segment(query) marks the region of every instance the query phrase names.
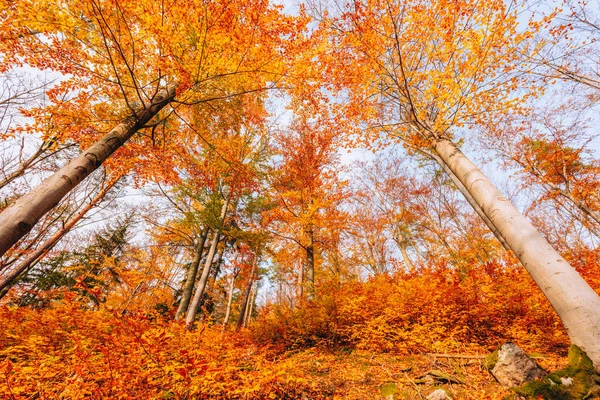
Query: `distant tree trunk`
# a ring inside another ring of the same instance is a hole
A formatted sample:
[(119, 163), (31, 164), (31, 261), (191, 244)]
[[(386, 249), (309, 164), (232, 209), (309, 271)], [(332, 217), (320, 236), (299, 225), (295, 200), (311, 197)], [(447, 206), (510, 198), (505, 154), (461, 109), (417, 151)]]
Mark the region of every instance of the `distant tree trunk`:
[(12, 172), (4, 176), (0, 181), (0, 189), (2, 188), (21, 176), (24, 175), (28, 168), (38, 161), (43, 154), (55, 143), (54, 139), (50, 139), (42, 142), (42, 143), (38, 148), (31, 156), (19, 163), (16, 169)]
[(399, 231), (394, 234), (394, 240), (396, 243), (400, 251), (407, 268), (410, 272), (414, 271), (415, 267), (408, 255), (406, 249), (406, 242), (403, 236)]
[(298, 283), (297, 296), (300, 301), (304, 298), (304, 286), (305, 276), (304, 278), (305, 263), (301, 263), (301, 265), (298, 278)]
[(18, 264), (14, 266), (4, 275), (0, 277), (0, 299), (7, 293), (9, 288), (16, 278), (25, 273), (48, 253), (61, 238), (67, 233), (93, 208), (99, 203), (121, 178), (120, 177), (110, 182), (84, 207), (80, 211), (67, 221), (65, 225), (54, 233), (48, 240), (38, 246), (36, 250), (31, 253), (23, 260)]
[(250, 296), (249, 304), (246, 315), (244, 319), (244, 323), (243, 326), (246, 327), (251, 319), (258, 290), (257, 284), (253, 284)]
[(307, 300), (313, 300), (315, 296), (315, 289), (314, 285), (315, 281), (314, 277), (315, 271), (315, 257), (314, 253), (315, 249), (314, 244), (314, 233), (311, 227), (308, 231), (309, 239), (309, 243), (306, 249), (306, 271), (307, 293)]
[(254, 280), (255, 271), (257, 267), (258, 262), (258, 258), (259, 257), (255, 256), (254, 262), (253, 262), (249, 281), (244, 294), (244, 298), (242, 304), (237, 324), (238, 331), (244, 324), (247, 309), (250, 296), (250, 291), (251, 291)]
[[(214, 234), (209, 252), (206, 258), (203, 270), (194, 295), (192, 302), (188, 308), (186, 318), (186, 327), (191, 328), (196, 316), (198, 306), (203, 295), (216, 251), (220, 236), (220, 229), (217, 229)], [(221, 212), (220, 218), (221, 224), (225, 217), (229, 203), (229, 199), (227, 199), (223, 205)]]
[(531, 223), (513, 206), (481, 171), (449, 140), (441, 139), (435, 142), (434, 147), (435, 151), (469, 192), (477, 204), (498, 230), (500, 234), (551, 303), (564, 325), (572, 343), (583, 349), (593, 362), (597, 371), (600, 371), (600, 297), (545, 239), (539, 233)]
[(240, 270), (236, 268), (232, 274), (228, 290), (228, 296), (226, 310), (224, 319), (223, 324), (223, 330), (227, 325), (229, 320), (233, 298), (233, 293), (235, 286), (235, 281)]
[(37, 187), (17, 200), (0, 214), (0, 256), (4, 255), (13, 245), (32, 229), (42, 216), (57, 205), (61, 199), (85, 178), (102, 164), (107, 158), (156, 115), (160, 110), (174, 99), (175, 93), (175, 87), (170, 87), (164, 92), (157, 94), (150, 105), (133, 116), (126, 119), (115, 127), (106, 135), (76, 158), (45, 180)]
[(220, 272), (226, 247), (227, 242), (225, 240), (223, 244), (223, 246), (220, 250), (218, 255), (217, 260), (215, 263), (215, 268), (213, 268), (213, 272), (209, 279), (210, 284), (213, 284), (216, 280)]
[(186, 273), (181, 299), (176, 313), (175, 320), (180, 320), (182, 316), (186, 313), (191, 299), (199, 265), (201, 260), (209, 230), (207, 225), (202, 232), (200, 240), (195, 250), (194, 258)]

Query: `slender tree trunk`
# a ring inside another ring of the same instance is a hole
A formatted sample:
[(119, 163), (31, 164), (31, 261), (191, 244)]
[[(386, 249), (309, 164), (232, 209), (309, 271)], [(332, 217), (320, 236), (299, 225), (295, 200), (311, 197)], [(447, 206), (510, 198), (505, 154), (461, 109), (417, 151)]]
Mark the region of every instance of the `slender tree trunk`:
[(228, 298), (227, 302), (226, 311), (223, 323), (223, 330), (227, 326), (231, 312), (231, 308), (233, 299), (233, 293), (235, 286), (235, 282), (236, 278), (239, 273), (239, 269), (232, 273), (232, 275), (228, 290)]
[(220, 273), (220, 272), (226, 247), (226, 241), (224, 241), (223, 246), (220, 250), (215, 264), (215, 268), (213, 268), (213, 272), (210, 276), (209, 282), (211, 286), (215, 281)]
[(394, 236), (394, 239), (400, 251), (404, 261), (409, 272), (410, 271), (411, 272), (415, 270), (415, 266), (414, 265), (410, 259), (407, 253), (406, 248), (404, 237), (403, 238), (402, 234), (397, 231)]
[(306, 270), (307, 292), (307, 300), (313, 300), (315, 296), (314, 279), (315, 269), (315, 265), (314, 250), (315, 250), (314, 243), (314, 233), (312, 227), (308, 229), (309, 240), (309, 244), (306, 249)]
[(586, 205), (584, 201), (579, 200), (570, 192), (559, 189), (557, 185), (550, 185), (553, 189), (557, 190), (561, 195), (569, 200), (584, 214), (588, 216), (592, 219), (598, 224), (600, 224), (600, 215), (596, 212), (592, 210)]
[(0, 256), (4, 255), (13, 245), (32, 229), (42, 216), (58, 204), (60, 200), (85, 178), (96, 169), (115, 151), (157, 114), (161, 109), (172, 101), (175, 95), (175, 88), (171, 87), (156, 96), (148, 107), (138, 112), (136, 116), (129, 117), (115, 127), (106, 135), (79, 156), (45, 180), (37, 187), (17, 200), (0, 214)]
[(254, 262), (253, 262), (249, 281), (244, 294), (244, 298), (238, 319), (237, 324), (238, 331), (244, 324), (244, 322), (248, 305), (250, 294), (254, 280), (255, 271), (258, 263), (258, 258), (259, 257), (255, 256)]
[(435, 142), (434, 147), (436, 152), (469, 192), (480, 208), (498, 230), (503, 238), (548, 299), (564, 324), (572, 343), (583, 349), (594, 363), (596, 370), (600, 372), (600, 297), (545, 239), (539, 233), (531, 223), (514, 207), (479, 169), (450, 141), (442, 139)]
[[(192, 302), (188, 308), (186, 318), (186, 327), (191, 328), (196, 316), (198, 306), (203, 295), (216, 251), (220, 236), (220, 229), (217, 229), (214, 234), (209, 252), (206, 258), (202, 274), (195, 292)], [(229, 199), (227, 199), (223, 205), (221, 212), (220, 221), (223, 222), (226, 214), (229, 203)]]
[(243, 326), (246, 328), (252, 316), (253, 311), (256, 300), (258, 289), (257, 284), (256, 284), (252, 286), (252, 287), (249, 304), (248, 310), (245, 317)]
[(503, 236), (490, 219), (486, 215), (470, 193), (460, 180), (443, 160), (436, 154), (427, 151), (419, 150), (424, 154), (436, 161), (450, 178), (457, 188), (474, 210), (486, 224), (494, 235), (506, 250), (510, 250), (510, 249)]
[(300, 269), (298, 279), (298, 294), (297, 296), (300, 302), (304, 297), (304, 285), (305, 277), (304, 275), (305, 265), (306, 264), (302, 263)]
[(0, 182), (0, 189), (7, 185), (19, 177), (23, 175), (28, 168), (55, 142), (51, 138), (50, 140), (44, 141), (38, 148), (35, 153), (25, 160), (19, 163), (18, 167), (11, 173), (5, 176)]
[(191, 299), (199, 265), (201, 260), (209, 230), (207, 225), (203, 230), (200, 241), (195, 252), (193, 261), (187, 271), (186, 275), (181, 299), (176, 313), (175, 320), (179, 321), (186, 312), (188, 308)]
[(76, 214), (72, 218), (68, 220), (66, 224), (52, 235), (49, 239), (37, 247), (37, 249), (30, 254), (18, 264), (14, 266), (4, 275), (0, 276), (0, 299), (4, 296), (16, 278), (25, 273), (36, 263), (44, 257), (65, 234), (69, 232), (84, 216), (101, 201), (120, 179), (119, 177), (110, 182), (84, 207)]

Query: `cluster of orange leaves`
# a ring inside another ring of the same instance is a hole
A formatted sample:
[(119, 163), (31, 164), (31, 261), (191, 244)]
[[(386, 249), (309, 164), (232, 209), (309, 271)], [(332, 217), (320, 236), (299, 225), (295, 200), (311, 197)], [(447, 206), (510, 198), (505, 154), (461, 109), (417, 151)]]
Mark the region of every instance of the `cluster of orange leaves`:
[(36, 398), (41, 399), (117, 398), (122, 399), (247, 398), (286, 398), (298, 390), (310, 393), (302, 378), (287, 374), (284, 365), (269, 361), (267, 349), (255, 345), (242, 336), (201, 325), (196, 331), (190, 331), (157, 313), (130, 313), (122, 315), (105, 310), (93, 311), (86, 309), (77, 301), (65, 300), (45, 309), (0, 307), (0, 320), (4, 321), (0, 335), (0, 392), (10, 399)]
[(541, 292), (522, 268), (509, 268), (490, 263), (483, 268), (475, 268), (465, 272), (446, 267), (436, 267), (411, 274), (399, 272), (392, 276), (382, 274), (364, 282), (331, 283), (321, 288), (319, 299), (297, 308), (273, 305), (268, 307), (256, 323), (255, 340), (281, 345), (288, 349), (318, 344), (339, 345), (362, 350), (406, 355), (423, 353), (458, 352), (473, 354), (483, 354), (508, 341), (514, 341), (529, 352), (565, 354), (568, 347), (568, 338), (560, 321)]
[[(293, 307), (272, 304), (263, 308), (250, 328), (237, 333), (201, 323), (193, 332), (173, 321), (172, 315), (149, 310), (121, 313), (110, 311), (109, 307), (92, 310), (70, 291), (46, 308), (0, 306), (3, 328), (0, 332), (0, 391), (10, 399), (149, 398), (179, 399), (202, 398), (292, 399), (301, 398), (377, 398), (381, 387), (390, 381), (402, 383), (405, 366), (414, 367), (413, 378), (434, 365), (439, 368), (440, 362), (427, 357), (425, 353), (454, 353), (485, 355), (503, 342), (514, 341), (528, 352), (545, 354), (552, 364), (566, 353), (569, 342), (560, 322), (539, 290), (522, 269), (488, 263), (484, 267), (467, 270), (440, 265), (410, 273), (380, 274), (365, 281), (331, 282), (319, 284), (316, 299)], [(501, 398), (503, 391), (478, 363), (459, 367), (450, 365), (450, 372), (463, 374), (481, 398)], [(600, 282), (592, 269), (583, 274), (594, 283)], [(406, 384), (405, 391), (417, 390)], [(465, 388), (455, 387), (456, 395)]]

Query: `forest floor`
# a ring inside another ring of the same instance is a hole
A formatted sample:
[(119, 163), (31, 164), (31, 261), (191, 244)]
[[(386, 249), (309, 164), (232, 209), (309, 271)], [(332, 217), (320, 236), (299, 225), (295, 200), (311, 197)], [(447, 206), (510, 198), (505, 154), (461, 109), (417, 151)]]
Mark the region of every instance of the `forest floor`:
[[(440, 357), (439, 355), (427, 354), (407, 356), (400, 356), (362, 351), (329, 351), (313, 348), (287, 354), (281, 360), (287, 364), (296, 366), (287, 373), (296, 373), (306, 384), (308, 390), (293, 398), (312, 399), (317, 398), (358, 400), (365, 399), (424, 399), (436, 389), (442, 388), (455, 399), (474, 399), (472, 400), (514, 398), (513, 392), (500, 386), (484, 366), (483, 354), (479, 354), (472, 358)], [(566, 358), (554, 354), (535, 359), (548, 372), (563, 368), (567, 362)], [(448, 380), (441, 377), (435, 379), (425, 377), (429, 374), (436, 375), (447, 375)]]
[[(199, 325), (197, 329), (189, 331), (181, 324), (142, 314), (123, 315), (104, 310), (94, 311), (85, 310), (75, 302), (65, 302), (46, 309), (7, 307), (0, 306), (0, 320), (3, 326), (0, 330), (0, 399), (167, 399), (180, 400), (203, 399), (292, 399), (303, 400), (336, 399), (360, 400), (365, 399), (424, 399), (437, 388), (443, 388), (455, 399), (513, 399), (514, 394), (500, 386), (485, 368), (483, 358), (494, 348), (457, 342), (448, 351), (476, 357), (470, 358), (448, 358), (425, 353), (385, 352), (328, 344), (313, 346), (303, 344), (287, 346), (257, 338), (250, 329), (239, 332), (223, 331), (220, 326)], [(544, 369), (553, 371), (563, 368), (567, 362), (566, 354), (550, 353), (537, 360)], [(429, 373), (446, 377), (432, 381), (423, 377)], [(532, 351), (533, 346), (523, 346), (525, 350)], [(557, 353), (567, 349), (557, 348)]]

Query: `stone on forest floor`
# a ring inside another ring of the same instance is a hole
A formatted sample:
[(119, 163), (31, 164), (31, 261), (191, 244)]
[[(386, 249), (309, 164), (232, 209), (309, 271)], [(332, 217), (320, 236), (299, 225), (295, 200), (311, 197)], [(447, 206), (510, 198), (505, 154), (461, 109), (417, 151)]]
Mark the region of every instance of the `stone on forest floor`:
[(486, 366), (491, 373), (502, 386), (510, 388), (520, 386), (527, 382), (544, 377), (547, 373), (521, 349), (513, 343), (506, 343), (498, 348), (495, 352), (486, 359)]
[(452, 400), (452, 399), (447, 393), (444, 389), (438, 389), (426, 396), (426, 400)]
[(520, 387), (513, 389), (517, 394), (534, 398), (539, 398), (541, 395), (544, 400), (573, 400), (592, 399), (599, 398), (600, 394), (600, 378), (595, 372), (593, 363), (579, 347), (572, 345), (569, 350), (569, 365), (565, 368), (547, 375), (544, 379), (530, 382)]

